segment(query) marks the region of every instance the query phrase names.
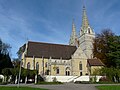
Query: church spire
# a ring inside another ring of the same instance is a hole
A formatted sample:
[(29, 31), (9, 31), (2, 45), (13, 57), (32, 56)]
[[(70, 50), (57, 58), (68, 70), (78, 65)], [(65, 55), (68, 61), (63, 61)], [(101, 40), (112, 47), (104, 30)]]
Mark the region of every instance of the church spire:
[(92, 35), (93, 31), (90, 26), (89, 23), (88, 18), (86, 13), (86, 9), (84, 5), (83, 7), (83, 11), (82, 20), (82, 24), (80, 32), (80, 36), (81, 35), (85, 33), (91, 33)]
[(87, 57), (89, 59), (91, 59), (93, 56), (93, 41), (95, 37), (95, 35), (92, 28), (90, 27), (87, 16), (85, 6), (83, 6), (83, 12), (82, 16), (83, 14), (82, 19), (82, 24), (80, 30), (79, 42), (79, 46), (80, 46)]
[(72, 26), (72, 32), (70, 38), (69, 45), (76, 46), (76, 42), (77, 38), (76, 29), (74, 22), (74, 21), (73, 19)]
[(82, 24), (82, 28), (85, 29), (89, 26), (89, 24), (86, 12), (85, 6), (83, 6), (83, 11)]

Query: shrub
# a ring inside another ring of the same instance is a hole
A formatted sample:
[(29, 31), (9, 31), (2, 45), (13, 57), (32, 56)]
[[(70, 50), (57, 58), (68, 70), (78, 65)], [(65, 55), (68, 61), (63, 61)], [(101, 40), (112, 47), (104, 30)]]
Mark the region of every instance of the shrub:
[(2, 83), (2, 80), (4, 79), (0, 79), (0, 83)]
[(102, 82), (112, 82), (105, 76), (103, 77), (101, 77), (99, 81)]
[(57, 82), (57, 78), (55, 76), (53, 79), (53, 82)]
[(3, 83), (0, 83), (0, 85), (7, 85), (9, 83), (5, 82), (1, 82)]
[(39, 75), (38, 74), (37, 81), (39, 82), (43, 82), (44, 80), (44, 78)]

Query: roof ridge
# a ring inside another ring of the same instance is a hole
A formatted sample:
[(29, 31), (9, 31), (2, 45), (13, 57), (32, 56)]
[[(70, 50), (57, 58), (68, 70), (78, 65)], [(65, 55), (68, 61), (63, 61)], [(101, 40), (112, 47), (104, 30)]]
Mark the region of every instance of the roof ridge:
[(50, 43), (42, 42), (32, 41), (28, 41), (28, 43), (36, 43), (49, 44), (54, 45), (67, 46), (71, 47), (75, 47), (77, 46), (73, 46), (64, 44), (60, 44)]
[(100, 59), (94, 58), (92, 59), (87, 59), (88, 63), (92, 66), (97, 66), (95, 65), (99, 66), (97, 65), (104, 66), (104, 64)]
[(64, 59), (69, 60), (75, 51), (76, 51), (77, 47), (73, 46), (66, 45), (56, 44), (47, 43), (39, 42), (28, 41), (28, 47), (26, 48), (28, 48), (26, 56), (31, 57), (35, 56), (36, 57), (42, 57), (42, 56), (46, 58), (51, 58), (49, 57), (56, 58), (61, 58), (62, 57)]

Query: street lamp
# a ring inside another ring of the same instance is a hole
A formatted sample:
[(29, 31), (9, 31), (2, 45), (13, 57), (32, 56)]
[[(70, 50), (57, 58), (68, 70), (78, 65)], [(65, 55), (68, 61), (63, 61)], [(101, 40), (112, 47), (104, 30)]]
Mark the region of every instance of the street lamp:
[(20, 78), (21, 72), (22, 60), (20, 62), (19, 74), (18, 83), (17, 87), (19, 88), (20, 84)]

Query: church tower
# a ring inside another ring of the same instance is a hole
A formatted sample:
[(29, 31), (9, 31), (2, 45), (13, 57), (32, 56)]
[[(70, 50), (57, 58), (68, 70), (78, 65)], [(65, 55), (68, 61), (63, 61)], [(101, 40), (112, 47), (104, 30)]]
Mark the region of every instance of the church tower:
[(74, 22), (74, 21), (73, 19), (72, 26), (72, 32), (70, 38), (69, 45), (73, 46), (77, 46), (78, 42), (78, 40), (76, 32), (76, 28)]
[(88, 59), (93, 58), (93, 50), (92, 52), (93, 48), (93, 39), (95, 38), (95, 34), (92, 28), (90, 27), (87, 16), (85, 6), (83, 6), (83, 11), (82, 20), (82, 24), (80, 30), (79, 43), (79, 44), (83, 51), (86, 55)]

